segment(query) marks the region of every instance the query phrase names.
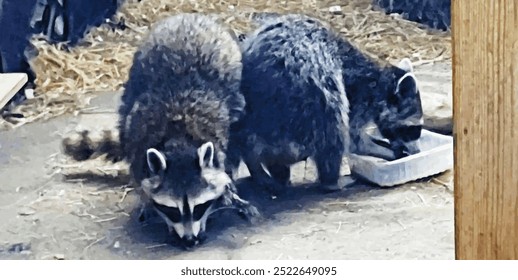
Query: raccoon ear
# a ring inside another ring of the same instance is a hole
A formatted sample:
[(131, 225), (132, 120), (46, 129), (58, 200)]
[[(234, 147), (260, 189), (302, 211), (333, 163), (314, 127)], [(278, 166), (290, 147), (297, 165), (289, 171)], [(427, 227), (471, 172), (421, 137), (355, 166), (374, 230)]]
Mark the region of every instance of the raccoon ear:
[(206, 142), (205, 144), (201, 145), (199, 149), (198, 150), (199, 164), (201, 168), (212, 167), (213, 167), (214, 151), (214, 146), (212, 142)]
[(399, 62), (398, 67), (399, 68), (407, 72), (413, 73), (413, 68), (411, 60), (408, 58), (404, 58)]
[(155, 174), (166, 169), (167, 166), (166, 161), (165, 155), (159, 151), (153, 148), (151, 148), (146, 151), (148, 168)]
[(397, 84), (395, 94), (402, 97), (410, 95), (414, 95), (418, 93), (418, 90), (417, 81), (413, 73), (407, 73), (400, 78)]

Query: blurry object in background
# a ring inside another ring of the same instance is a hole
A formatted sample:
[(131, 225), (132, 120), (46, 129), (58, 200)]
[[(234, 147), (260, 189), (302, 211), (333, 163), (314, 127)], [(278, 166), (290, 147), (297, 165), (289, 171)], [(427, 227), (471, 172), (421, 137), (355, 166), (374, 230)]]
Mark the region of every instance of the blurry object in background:
[[(325, 0), (285, 1), (236, 1), (231, 4), (235, 7), (229, 11), (229, 1), (196, 0), (191, 1), (149, 0), (143, 1), (127, 0), (119, 8), (114, 19), (119, 22), (122, 17), (126, 28), (114, 28), (114, 23), (110, 22), (95, 28), (91, 28), (78, 45), (73, 48), (68, 48), (64, 45), (48, 44), (44, 38), (35, 38), (31, 40), (40, 54), (29, 62), (37, 75), (34, 101), (17, 107), (17, 110), (23, 111), (27, 122), (54, 117), (67, 112), (72, 112), (84, 106), (92, 94), (109, 90), (117, 91), (122, 89), (127, 77), (135, 50), (147, 32), (150, 25), (159, 19), (181, 12), (199, 12), (215, 14), (242, 40), (257, 22), (257, 17), (267, 17), (288, 12), (312, 15), (329, 24), (364, 51), (381, 61), (398, 61), (403, 57), (412, 57), (415, 62), (450, 60), (451, 54), (451, 38), (449, 32), (435, 32), (415, 22), (387, 15), (377, 6), (373, 10), (373, 0), (356, 0), (340, 1), (342, 15), (336, 15), (329, 12), (329, 6), (337, 5), (337, 1)], [(11, 127), (0, 119), (0, 128), (5, 125)]]
[(25, 84), (27, 83), (28, 79), (27, 74), (23, 73), (11, 73), (7, 74), (0, 74), (0, 112), (3, 112), (4, 107)]
[(116, 13), (120, 0), (37, 0), (32, 19), (30, 24), (36, 33), (41, 33), (46, 37), (49, 42), (66, 42), (71, 46), (77, 44), (91, 27), (95, 27), (104, 23)]
[[(0, 73), (11, 73), (18, 72), (27, 73), (28, 81), (26, 88), (30, 89), (34, 88), (34, 81), (36, 77), (28, 62), (33, 57), (38, 55), (37, 50), (31, 45), (29, 41), (33, 34), (42, 34), (47, 41), (51, 43), (66, 42), (67, 47), (76, 45), (90, 28), (106, 23), (111, 23), (113, 27), (124, 29), (124, 20), (119, 23), (112, 23), (108, 19), (114, 15), (122, 0), (4, 0), (0, 0), (0, 44)], [(20, 93), (9, 101), (8, 105), (16, 106), (25, 100), (25, 95)]]
[(405, 19), (424, 24), (432, 28), (443, 30), (449, 30), (451, 25), (451, 0), (375, 0), (373, 2), (385, 10), (387, 14), (396, 13), (401, 14)]
[(36, 76), (30, 70), (29, 64), (27, 62), (25, 52), (29, 45), (29, 41), (32, 31), (29, 24), (34, 5), (37, 0), (26, 0), (22, 1), (6, 0), (0, 0), (0, 27), (0, 56), (1, 60), (0, 67), (0, 72), (23, 72), (28, 74), (30, 82)]
[[(0, 0), (0, 58), (1, 62), (0, 73), (26, 73), (28, 77), (28, 84), (32, 85), (35, 78), (35, 74), (31, 69), (28, 63), (28, 56), (30, 52), (35, 50), (30, 48), (29, 40), (32, 32), (29, 22), (33, 11), (34, 6), (37, 0)], [(25, 98), (23, 94), (17, 94), (14, 98), (10, 98), (8, 105), (21, 103)]]

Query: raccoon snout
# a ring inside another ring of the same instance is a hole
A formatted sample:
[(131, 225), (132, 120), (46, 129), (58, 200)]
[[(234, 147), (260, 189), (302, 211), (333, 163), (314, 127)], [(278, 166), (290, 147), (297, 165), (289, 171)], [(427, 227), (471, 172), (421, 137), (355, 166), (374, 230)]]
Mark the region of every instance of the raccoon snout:
[(201, 243), (201, 239), (193, 235), (189, 235), (181, 238), (182, 243), (184, 247), (189, 248), (191, 248)]
[(397, 158), (402, 158), (410, 155), (410, 152), (408, 150), (404, 149), (400, 150), (396, 155)]
[(184, 245), (184, 246), (188, 247), (192, 247), (198, 244), (198, 240), (193, 237), (185, 237), (181, 239), (183, 240), (182, 241)]
[(394, 153), (395, 159), (400, 159), (410, 155), (411, 153), (407, 147), (403, 145), (394, 145), (394, 146), (392, 149)]
[(416, 146), (412, 145), (406, 145), (404, 146), (400, 146), (395, 152), (396, 159), (397, 159), (409, 156), (414, 154), (419, 153), (420, 149)]

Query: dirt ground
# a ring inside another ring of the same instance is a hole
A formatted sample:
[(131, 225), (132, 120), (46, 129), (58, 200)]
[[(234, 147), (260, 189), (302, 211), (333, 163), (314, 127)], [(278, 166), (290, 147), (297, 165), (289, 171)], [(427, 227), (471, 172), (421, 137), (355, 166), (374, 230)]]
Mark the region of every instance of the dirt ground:
[[(137, 220), (138, 198), (134, 190), (127, 186), (128, 179), (123, 165), (109, 165), (99, 160), (82, 163), (68, 161), (60, 152), (60, 142), (63, 134), (80, 127), (100, 129), (112, 127), (116, 121), (115, 108), (121, 93), (104, 93), (92, 100), (90, 109), (76, 116), (67, 115), (44, 122), (31, 123), (14, 130), (0, 132), (0, 252), (1, 259), (287, 259), (454, 259), (454, 244), (452, 174), (448, 172), (439, 176), (393, 188), (383, 189), (361, 182), (339, 193), (322, 194), (308, 184), (315, 178), (315, 169), (302, 163), (295, 165), (292, 180), (298, 185), (291, 189), (287, 198), (271, 198), (243, 178), (238, 186), (245, 197), (256, 202), (264, 218), (250, 225), (231, 212), (216, 213), (208, 224), (209, 238), (202, 246), (190, 251), (185, 251), (166, 244), (166, 228), (159, 218), (152, 218), (142, 223)], [(448, 63), (417, 67), (419, 78), (424, 99), (439, 100), (451, 97), (451, 71)]]

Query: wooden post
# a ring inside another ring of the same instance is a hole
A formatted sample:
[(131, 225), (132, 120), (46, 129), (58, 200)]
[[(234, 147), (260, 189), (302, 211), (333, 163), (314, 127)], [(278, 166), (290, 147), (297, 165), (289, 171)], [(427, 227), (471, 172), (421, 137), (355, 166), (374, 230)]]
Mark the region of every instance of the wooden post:
[(455, 227), (456, 259), (518, 259), (518, 55), (517, 51), (518, 27), (518, 2), (514, 0), (452, 0), (453, 60), (453, 95), (455, 147)]

